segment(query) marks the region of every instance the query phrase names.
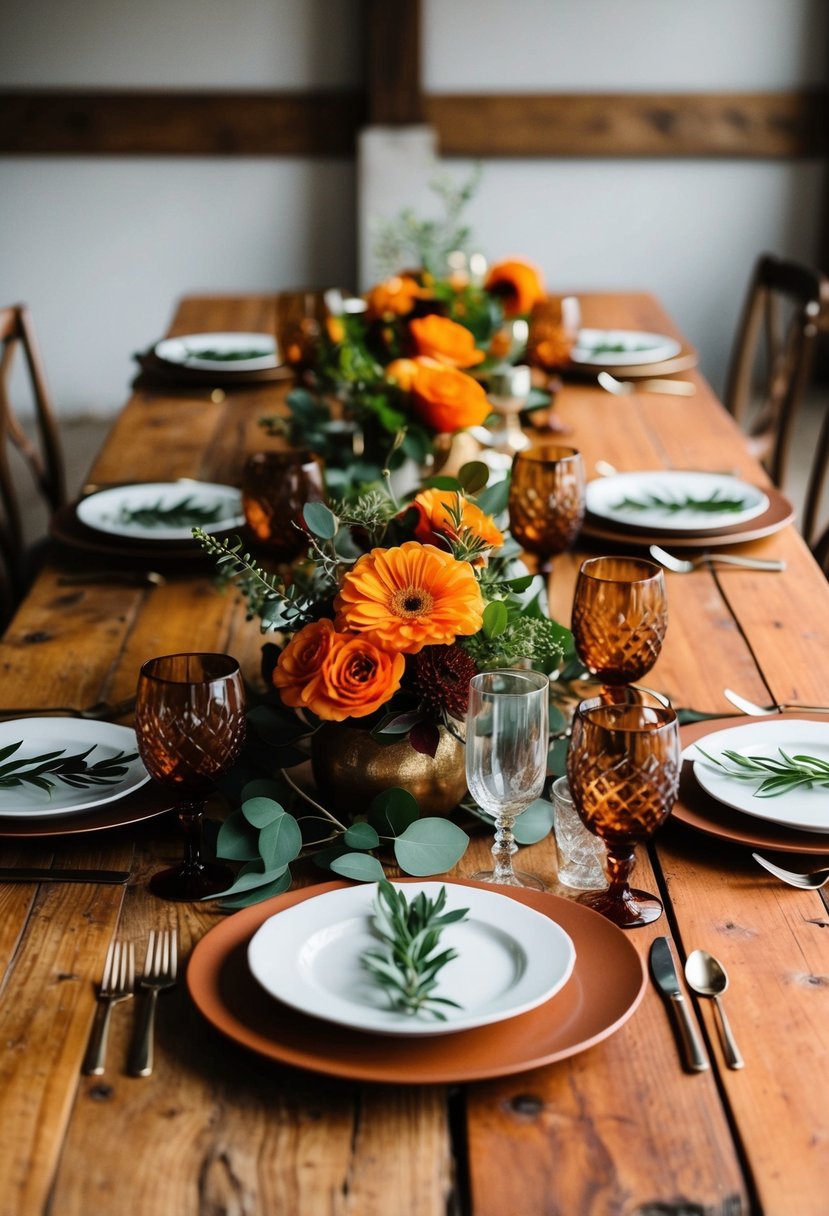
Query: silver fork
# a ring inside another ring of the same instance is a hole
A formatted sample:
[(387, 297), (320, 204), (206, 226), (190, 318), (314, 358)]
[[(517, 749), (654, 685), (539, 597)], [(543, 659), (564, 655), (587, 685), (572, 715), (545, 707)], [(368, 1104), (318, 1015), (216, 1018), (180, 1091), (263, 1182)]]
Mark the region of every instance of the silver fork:
[(132, 1076), (150, 1076), (153, 1069), (153, 1040), (155, 1015), (158, 993), (175, 985), (177, 972), (177, 935), (175, 930), (157, 933), (154, 929), (150, 932), (140, 987), (147, 990), (147, 995), (143, 1003), (129, 1058), (128, 1071)]
[(96, 1016), (82, 1068), (84, 1075), (98, 1075), (104, 1073), (110, 1017), (113, 1006), (128, 999), (133, 995), (135, 975), (134, 945), (114, 938), (110, 943), (105, 960), (98, 1000)]
[(757, 853), (752, 853), (752, 857), (763, 867), (772, 874), (789, 885), (802, 889), (816, 890), (829, 883), (829, 869), (825, 868), (807, 873), (790, 871), (776, 865)]
[(808, 705), (800, 703), (787, 702), (773, 703), (766, 706), (762, 706), (738, 694), (729, 688), (724, 688), (723, 695), (738, 709), (750, 716), (765, 716), (772, 713), (781, 713), (789, 710), (816, 713), (829, 713), (829, 706), (822, 706)]
[(769, 571), (778, 572), (786, 569), (786, 562), (781, 559), (772, 559), (752, 558), (736, 555), (717, 553), (706, 553), (692, 559), (681, 559), (669, 553), (657, 545), (650, 545), (650, 555), (670, 571), (677, 573), (688, 573), (701, 567), (714, 564), (727, 565), (758, 571)]

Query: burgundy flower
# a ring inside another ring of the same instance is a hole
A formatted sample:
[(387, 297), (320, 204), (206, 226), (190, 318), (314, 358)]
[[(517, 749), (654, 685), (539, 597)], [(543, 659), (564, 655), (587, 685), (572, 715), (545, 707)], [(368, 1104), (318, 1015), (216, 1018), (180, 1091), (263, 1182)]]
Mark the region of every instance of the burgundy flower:
[(425, 707), (440, 717), (444, 712), (459, 720), (464, 719), (468, 707), (469, 681), (477, 672), (476, 664), (463, 648), (456, 644), (446, 646), (426, 646), (413, 659), (413, 680), (415, 688)]

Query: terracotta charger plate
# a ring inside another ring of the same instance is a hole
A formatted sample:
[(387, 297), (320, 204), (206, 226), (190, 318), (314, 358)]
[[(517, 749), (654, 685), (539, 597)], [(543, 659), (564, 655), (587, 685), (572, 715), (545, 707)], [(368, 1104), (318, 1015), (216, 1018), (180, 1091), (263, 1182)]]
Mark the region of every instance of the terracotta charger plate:
[[(576, 953), (575, 969), (566, 985), (547, 1002), (509, 1021), (419, 1040), (375, 1036), (303, 1015), (274, 1000), (254, 981), (247, 964), (247, 944), (261, 924), (276, 913), (315, 896), (346, 887), (347, 883), (333, 882), (294, 891), (240, 911), (210, 930), (195, 947), (187, 971), (187, 984), (193, 1001), (209, 1022), (234, 1041), (270, 1059), (315, 1072), (362, 1081), (414, 1084), (440, 1084), (472, 1081), (525, 1071), (575, 1055), (610, 1036), (633, 1014), (644, 993), (647, 972), (631, 939), (600, 915), (572, 901), (541, 892), (519, 889), (503, 892), (556, 921), (572, 939)], [(487, 886), (468, 880), (440, 879), (445, 882), (473, 887)]]
[[(694, 776), (692, 762), (685, 761), (682, 768), (678, 798), (670, 817), (706, 834), (733, 843), (782, 852), (811, 854), (829, 856), (829, 838), (826, 833), (811, 833), (790, 828), (744, 814), (721, 803), (704, 791)], [(766, 718), (746, 718), (739, 720), (732, 715), (726, 718), (693, 723), (679, 729), (683, 749), (709, 734), (732, 728), (739, 722), (762, 721)], [(804, 713), (769, 714), (775, 720), (827, 722), (827, 716)]]
[(625, 543), (645, 547), (655, 544), (670, 548), (704, 548), (749, 542), (777, 532), (792, 522), (795, 517), (794, 507), (786, 497), (773, 487), (763, 487), (769, 501), (769, 506), (763, 513), (744, 523), (729, 527), (706, 529), (691, 533), (662, 529), (658, 530), (637, 528), (634, 524), (614, 527), (605, 520), (587, 514), (582, 529), (582, 536), (618, 543)]
[(295, 373), (291, 367), (284, 365), (258, 370), (234, 370), (219, 366), (215, 369), (195, 368), (169, 362), (158, 357), (153, 351), (135, 356), (143, 375), (154, 381), (177, 384), (215, 388), (249, 387), (255, 385), (276, 383), (294, 378)]
[(173, 809), (174, 805), (169, 792), (159, 785), (151, 782), (122, 798), (76, 814), (28, 820), (23, 818), (0, 818), (0, 838), (45, 838), (74, 835), (123, 827), (155, 818)]

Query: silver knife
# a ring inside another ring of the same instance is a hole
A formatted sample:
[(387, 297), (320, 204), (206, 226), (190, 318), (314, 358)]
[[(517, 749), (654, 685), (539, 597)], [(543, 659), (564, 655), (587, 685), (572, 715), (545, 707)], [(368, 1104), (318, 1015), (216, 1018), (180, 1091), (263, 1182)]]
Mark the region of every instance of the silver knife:
[(654, 980), (662, 993), (670, 999), (671, 1007), (674, 1011), (679, 1032), (686, 1066), (688, 1070), (696, 1072), (707, 1070), (710, 1066), (690, 1017), (685, 999), (680, 987), (679, 978), (667, 937), (659, 937), (653, 942), (650, 953), (650, 965)]
[(13, 867), (0, 867), (0, 882), (67, 882), (109, 884), (122, 885), (127, 883), (130, 876), (129, 872), (113, 870), (52, 869)]

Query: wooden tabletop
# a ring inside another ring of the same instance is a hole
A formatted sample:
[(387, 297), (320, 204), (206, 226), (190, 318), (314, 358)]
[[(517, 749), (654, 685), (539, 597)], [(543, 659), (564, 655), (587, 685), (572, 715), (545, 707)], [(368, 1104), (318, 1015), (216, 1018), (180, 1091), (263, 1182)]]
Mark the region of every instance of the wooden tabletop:
[[(0, 864), (102, 866), (132, 870), (129, 886), (0, 885), (0, 1132), (0, 1214), (9, 1215), (247, 1216), (251, 1213), (334, 1213), (342, 1216), (556, 1214), (688, 1213), (823, 1216), (829, 1205), (829, 913), (819, 894), (786, 888), (752, 863), (749, 851), (669, 822), (649, 852), (639, 849), (636, 882), (662, 890), (667, 915), (629, 935), (645, 959), (653, 937), (668, 933), (680, 958), (699, 946), (715, 952), (729, 971), (728, 1012), (747, 1064), (741, 1072), (725, 1070), (710, 1006), (691, 1009), (705, 1033), (712, 1071), (683, 1073), (667, 1008), (650, 985), (637, 1012), (613, 1037), (569, 1060), (518, 1076), (459, 1087), (358, 1085), (270, 1064), (221, 1037), (192, 1006), (183, 984), (160, 999), (155, 1072), (148, 1080), (123, 1075), (133, 1008), (115, 1009), (107, 1072), (100, 1078), (79, 1076), (104, 956), (115, 929), (143, 949), (149, 929), (177, 925), (184, 955), (219, 919), (208, 907), (164, 904), (147, 893), (147, 877), (181, 850), (176, 827), (164, 818), (130, 829), (22, 843), (0, 837)], [(208, 572), (176, 570), (162, 586), (134, 587), (106, 579), (87, 585), (63, 585), (60, 576), (88, 562), (56, 551), (0, 644), (2, 706), (85, 705), (129, 696), (145, 658), (177, 650), (229, 650), (255, 675), (262, 639), (235, 596), (217, 591)], [(671, 619), (662, 656), (648, 681), (683, 706), (730, 713), (722, 689), (730, 685), (752, 699), (829, 704), (829, 587), (793, 527), (737, 550), (787, 559), (784, 575), (722, 569), (667, 576)], [(190, 477), (238, 483), (244, 455), (264, 446), (257, 419), (277, 406), (283, 388), (261, 385), (212, 399), (209, 390), (137, 388), (90, 471), (90, 483)], [(566, 384), (555, 407), (592, 474), (597, 458), (624, 468), (733, 468), (755, 481), (763, 477), (703, 378), (690, 371), (698, 393), (692, 399), (643, 394), (616, 399), (588, 382)], [(185, 299), (169, 332), (274, 329), (272, 298)], [(676, 332), (655, 299), (644, 294), (582, 295), (587, 325)], [(567, 624), (580, 551), (557, 560), (552, 586), (552, 614)], [(549, 839), (530, 849), (526, 862), (556, 890), (554, 847)], [(484, 860), (490, 840), (477, 836), (457, 872), (468, 873)]]

